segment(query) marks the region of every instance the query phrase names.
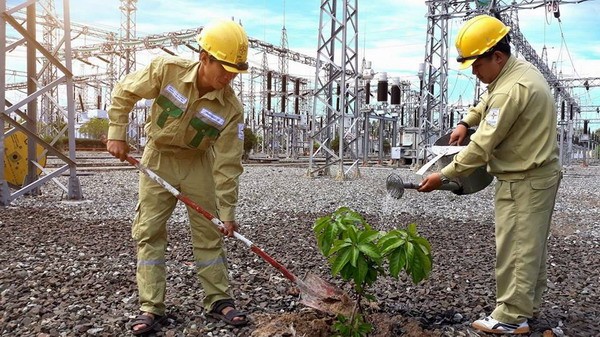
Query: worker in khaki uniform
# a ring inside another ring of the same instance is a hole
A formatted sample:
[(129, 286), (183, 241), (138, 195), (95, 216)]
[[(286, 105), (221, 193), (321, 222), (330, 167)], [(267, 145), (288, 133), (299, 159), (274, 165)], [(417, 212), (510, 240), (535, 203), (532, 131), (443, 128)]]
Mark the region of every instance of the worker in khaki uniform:
[(506, 333), (521, 334), (530, 332), (528, 322), (539, 309), (542, 295), (547, 283), (546, 265), (547, 253), (547, 241), (554, 204), (561, 176), (561, 167), (559, 163), (556, 127), (557, 122), (555, 104), (548, 85), (541, 73), (531, 63), (511, 57), (508, 33), (510, 29), (497, 19), (486, 15), (479, 15), (467, 21), (459, 32), (456, 42), (462, 70), (472, 65), (473, 74), (482, 82), (488, 84), (487, 91), (476, 106), (469, 111), (450, 136), (450, 144), (461, 144), (465, 138), (469, 127), (478, 126), (467, 146), (454, 157), (453, 161), (439, 172), (429, 175), (421, 182), (419, 192), (431, 192), (456, 177), (470, 175), (476, 168), (487, 165), (487, 171), (498, 179), (495, 189), (496, 285), (496, 307), (490, 316), (472, 322), (473, 328), (490, 333)]
[[(248, 39), (243, 27), (232, 21), (219, 21), (204, 27), (198, 38), (200, 49), (199, 62), (173, 57), (158, 57), (142, 70), (126, 76), (115, 86), (109, 111), (108, 152), (125, 161), (128, 151), (126, 137), (129, 114), (137, 101), (143, 98), (154, 99), (149, 117), (145, 125), (148, 140), (141, 161), (146, 166), (212, 214), (217, 214), (225, 226), (220, 229), (197, 212), (188, 207), (194, 258), (198, 276), (205, 293), (204, 306), (210, 316), (216, 317), (232, 325), (243, 325), (247, 323), (246, 315), (236, 310), (230, 292), (227, 267), (222, 235), (232, 236), (238, 227), (235, 220), (235, 211), (238, 195), (238, 179), (243, 170), (241, 163), (243, 148), (243, 110), (229, 83), (239, 74), (247, 70)], [(145, 175), (141, 175), (139, 183), (139, 200), (132, 229), (132, 237), (137, 243), (137, 280), (141, 313), (132, 323), (132, 334), (139, 335), (159, 328), (165, 317), (165, 290), (166, 286), (165, 253), (167, 246), (167, 222), (178, 201), (172, 194)]]

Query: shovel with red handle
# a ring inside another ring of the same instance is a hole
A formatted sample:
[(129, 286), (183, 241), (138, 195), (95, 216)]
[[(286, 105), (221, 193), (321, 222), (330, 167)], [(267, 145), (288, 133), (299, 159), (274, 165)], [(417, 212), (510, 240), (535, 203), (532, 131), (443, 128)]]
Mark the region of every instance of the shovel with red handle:
[[(295, 283), (300, 292), (301, 298), (301, 303), (319, 310), (332, 313), (348, 315), (352, 310), (349, 297), (341, 290), (326, 281), (311, 273), (307, 274), (303, 281), (300, 279), (247, 238), (237, 232), (234, 232), (234, 237), (240, 240), (254, 252), (282, 273), (286, 278)], [(205, 210), (199, 205), (188, 197), (183, 194), (151, 170), (143, 165), (136, 159), (128, 155), (126, 160), (185, 204), (201, 214), (217, 226), (224, 227), (223, 222)]]

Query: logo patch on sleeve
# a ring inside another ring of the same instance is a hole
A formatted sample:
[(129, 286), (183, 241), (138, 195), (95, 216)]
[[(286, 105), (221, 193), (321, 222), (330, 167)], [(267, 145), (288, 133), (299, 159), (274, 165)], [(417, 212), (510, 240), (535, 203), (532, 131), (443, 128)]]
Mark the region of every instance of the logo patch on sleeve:
[(499, 117), (500, 111), (500, 109), (498, 108), (491, 108), (486, 116), (486, 122), (491, 126), (495, 128), (497, 125)]
[(245, 125), (243, 123), (239, 123), (238, 126), (238, 137), (240, 140), (244, 140), (244, 131)]

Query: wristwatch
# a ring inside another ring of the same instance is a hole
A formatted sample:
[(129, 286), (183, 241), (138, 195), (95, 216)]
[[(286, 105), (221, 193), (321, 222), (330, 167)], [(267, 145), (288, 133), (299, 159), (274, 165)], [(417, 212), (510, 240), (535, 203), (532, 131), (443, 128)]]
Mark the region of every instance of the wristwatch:
[(449, 178), (442, 174), (440, 174), (440, 179), (443, 185), (450, 183), (451, 180)]

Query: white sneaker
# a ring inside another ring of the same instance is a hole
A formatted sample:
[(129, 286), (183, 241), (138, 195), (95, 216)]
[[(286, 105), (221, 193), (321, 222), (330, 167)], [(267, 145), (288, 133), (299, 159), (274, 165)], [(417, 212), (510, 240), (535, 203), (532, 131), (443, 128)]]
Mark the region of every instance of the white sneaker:
[(490, 316), (488, 316), (483, 319), (477, 320), (472, 323), (471, 326), (476, 329), (484, 332), (491, 333), (502, 334), (506, 333), (511, 334), (525, 334), (530, 332), (530, 329), (527, 320), (521, 323), (517, 324), (512, 324), (500, 322)]

